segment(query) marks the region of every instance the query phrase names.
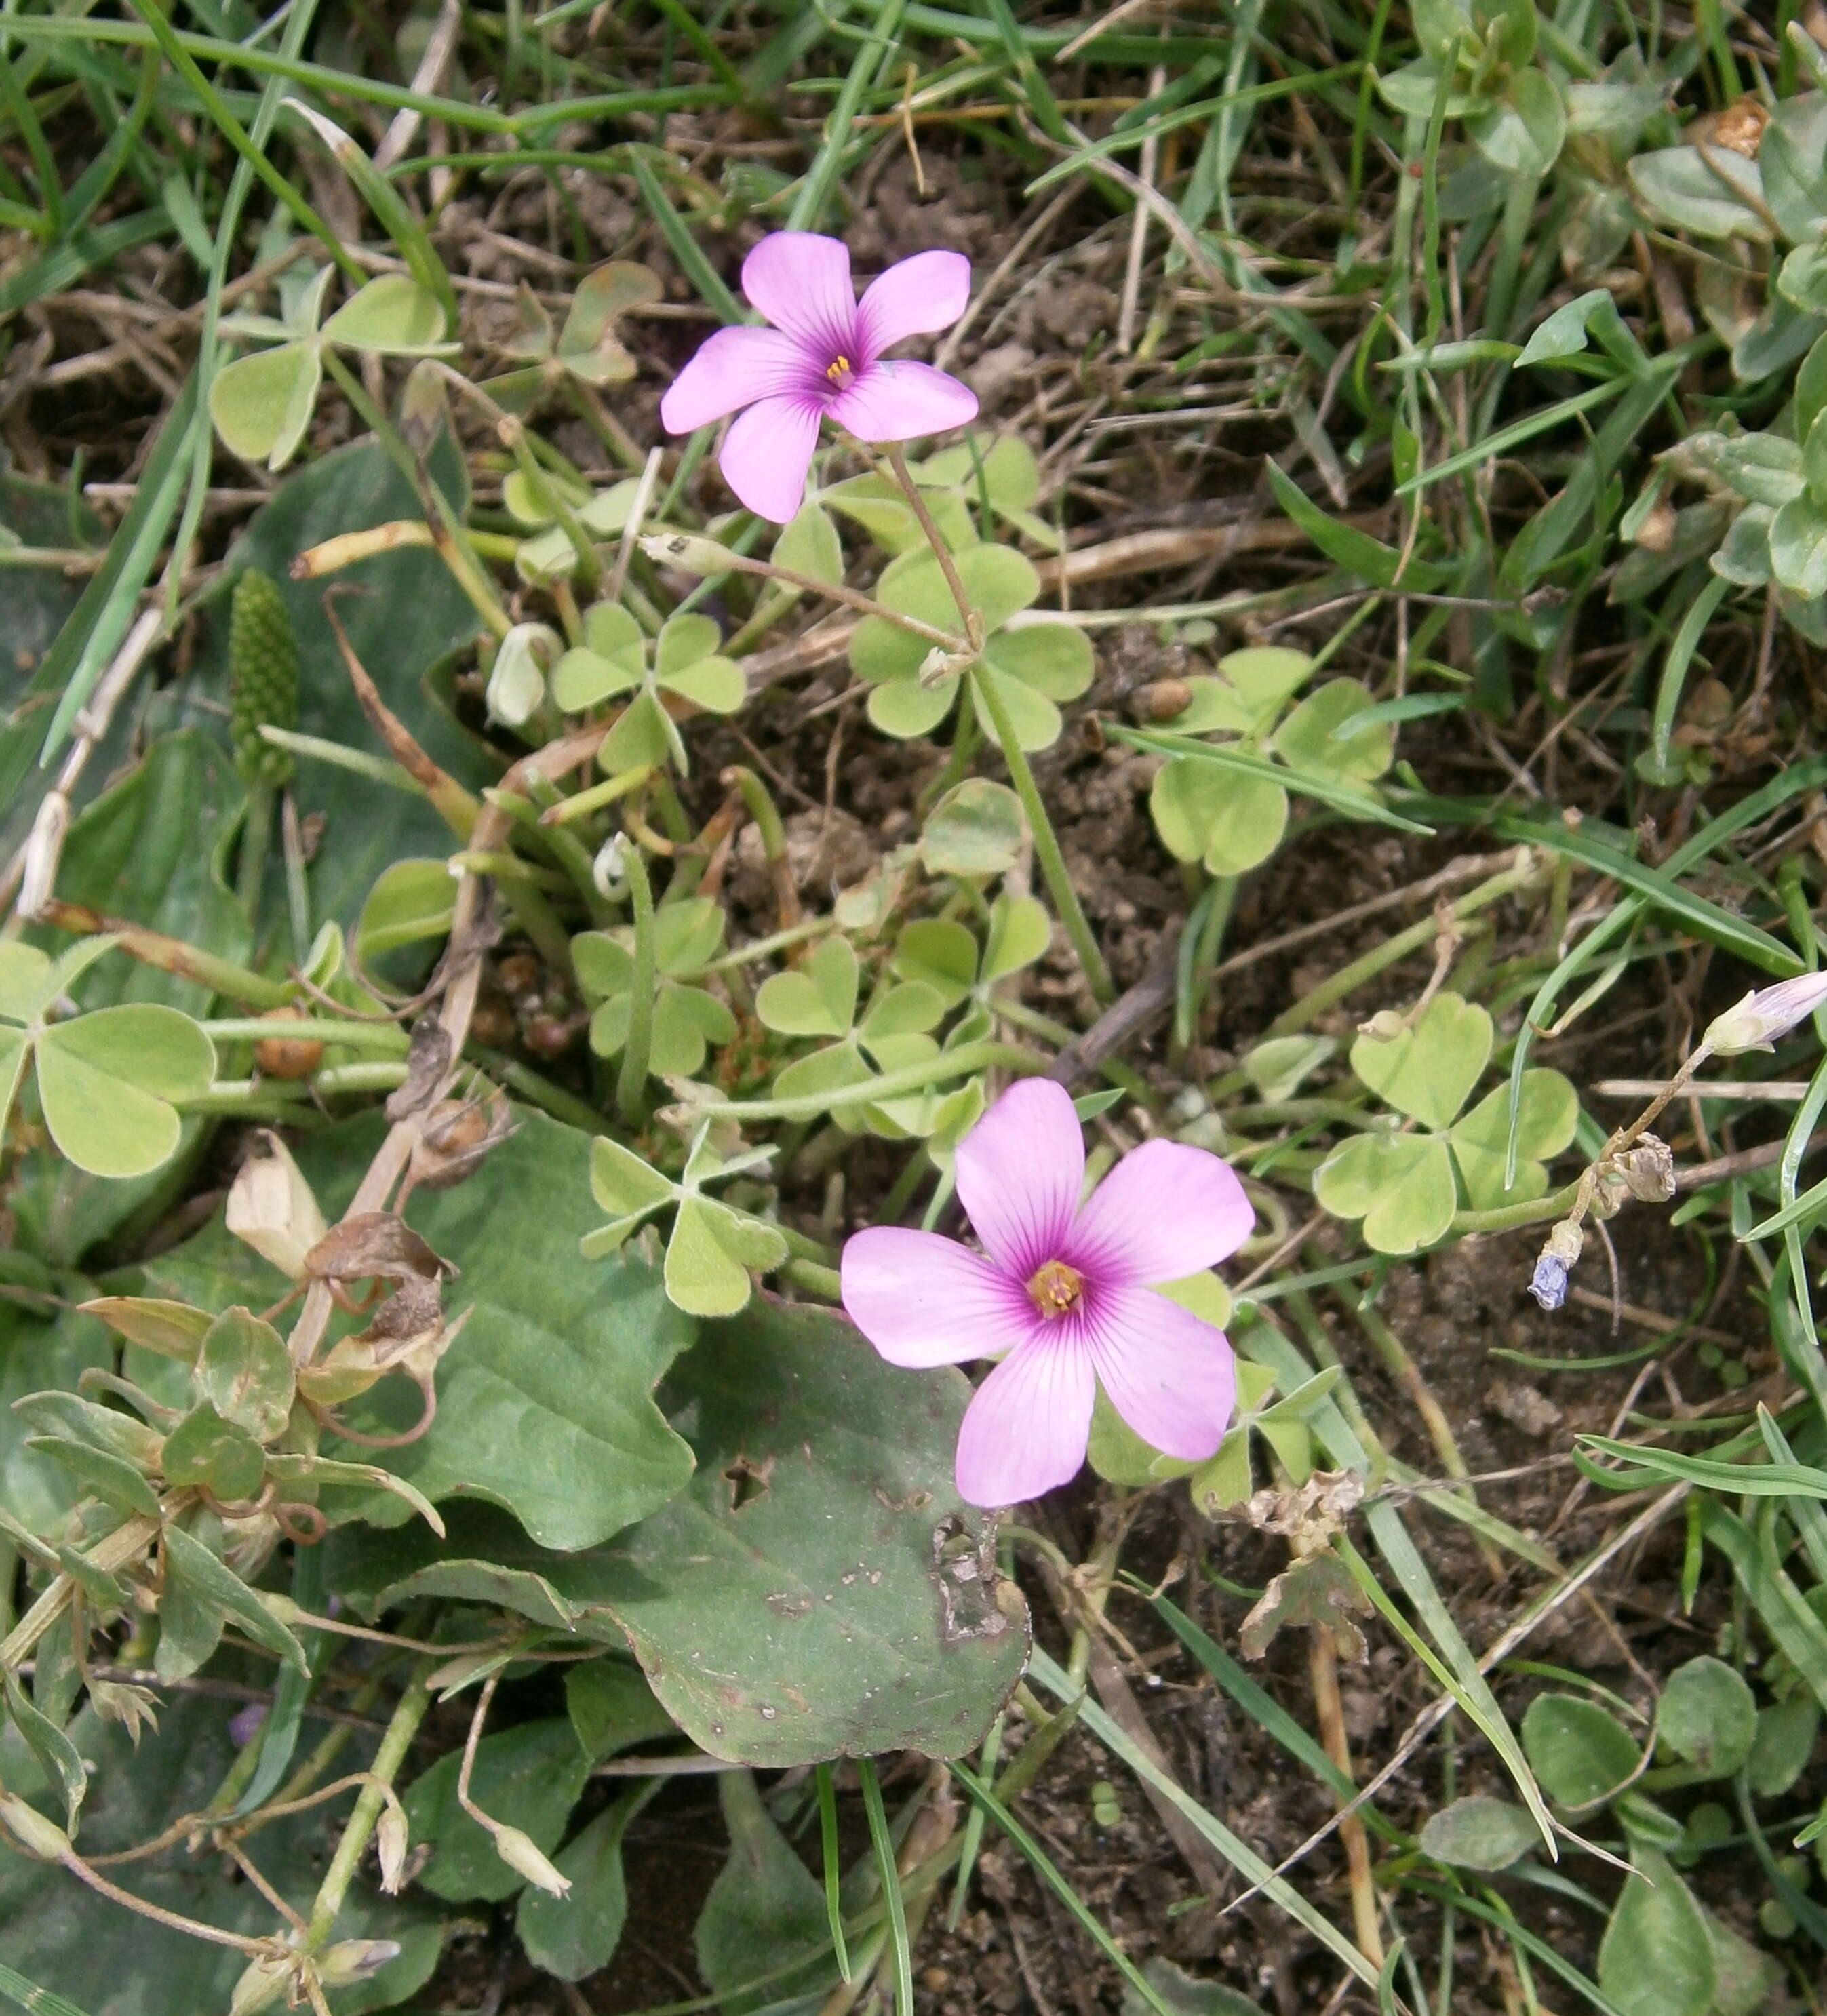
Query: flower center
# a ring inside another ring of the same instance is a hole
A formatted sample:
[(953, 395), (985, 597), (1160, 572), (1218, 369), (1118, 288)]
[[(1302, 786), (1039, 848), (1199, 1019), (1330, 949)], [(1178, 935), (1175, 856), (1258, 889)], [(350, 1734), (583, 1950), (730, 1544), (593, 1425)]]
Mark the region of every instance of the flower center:
[(1079, 1273), (1061, 1261), (1049, 1261), (1037, 1271), (1027, 1284), (1027, 1294), (1040, 1314), (1050, 1320), (1061, 1317), (1076, 1306), (1081, 1299), (1083, 1282)]
[(841, 386), (847, 383), (852, 376), (853, 369), (851, 360), (840, 353), (827, 368), (825, 374), (829, 380), (835, 385)]

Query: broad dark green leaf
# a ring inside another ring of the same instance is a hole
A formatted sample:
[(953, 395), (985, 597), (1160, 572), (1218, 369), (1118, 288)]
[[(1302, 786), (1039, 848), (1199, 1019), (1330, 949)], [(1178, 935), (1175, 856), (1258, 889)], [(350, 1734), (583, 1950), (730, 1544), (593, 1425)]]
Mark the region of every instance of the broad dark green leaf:
[[(435, 1502), (468, 1492), (507, 1508), (544, 1544), (560, 1550), (591, 1546), (662, 1505), (690, 1476), (691, 1452), (654, 1406), (653, 1388), (692, 1335), (691, 1324), (668, 1303), (657, 1270), (636, 1253), (589, 1266), (578, 1262), (578, 1240), (600, 1222), (589, 1193), (588, 1136), (529, 1111), (470, 1181), (443, 1192), (419, 1191), (407, 1214), (416, 1229), (463, 1272), (445, 1291), (448, 1312), (472, 1312), (438, 1369), (438, 1413), (431, 1432), (405, 1449), (377, 1453), (380, 1460)], [(147, 1265), (145, 1291), (211, 1307), (266, 1303), (283, 1284), (275, 1272), (218, 1222), (188, 1243)], [(372, 1116), (330, 1130), (299, 1147), (297, 1161), (330, 1216), (342, 1209), (380, 1141), (382, 1122)], [(405, 1428), (418, 1416), (418, 1389), (395, 1377), (351, 1412), (359, 1426)], [(360, 1499), (328, 1493), (326, 1510), (386, 1521), (409, 1517), (409, 1509), (365, 1494)], [(326, 1435), (325, 1453), (345, 1453)]]

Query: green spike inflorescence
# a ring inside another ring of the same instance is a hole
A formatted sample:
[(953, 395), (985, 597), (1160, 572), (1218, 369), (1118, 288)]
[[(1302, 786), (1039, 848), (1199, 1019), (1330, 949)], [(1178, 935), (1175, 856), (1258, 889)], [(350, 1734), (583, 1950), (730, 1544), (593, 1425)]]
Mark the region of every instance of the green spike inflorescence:
[(298, 716), (298, 655), (291, 623), (279, 589), (268, 576), (250, 568), (239, 576), (232, 596), (229, 646), (230, 730), (236, 768), (245, 781), (278, 786), (289, 780), (295, 767), (290, 754), (266, 742), (259, 733), (262, 725), (295, 730)]

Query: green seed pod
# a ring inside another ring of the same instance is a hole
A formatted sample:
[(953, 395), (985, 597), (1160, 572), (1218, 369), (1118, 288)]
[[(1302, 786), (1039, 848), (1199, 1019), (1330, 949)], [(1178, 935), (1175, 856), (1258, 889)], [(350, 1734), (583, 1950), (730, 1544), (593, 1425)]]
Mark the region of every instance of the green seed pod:
[(239, 576), (232, 596), (229, 649), (231, 736), (237, 769), (245, 782), (279, 785), (289, 781), (295, 765), (290, 753), (265, 743), (259, 731), (263, 725), (295, 730), (298, 717), (298, 657), (291, 623), (278, 588), (267, 575), (250, 568)]

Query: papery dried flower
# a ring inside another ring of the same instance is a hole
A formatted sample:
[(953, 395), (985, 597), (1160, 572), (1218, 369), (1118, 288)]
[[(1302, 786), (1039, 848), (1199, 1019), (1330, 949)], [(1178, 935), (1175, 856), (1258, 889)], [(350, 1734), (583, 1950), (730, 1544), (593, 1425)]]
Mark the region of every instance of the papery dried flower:
[(1123, 1419), (1153, 1446), (1180, 1460), (1202, 1461), (1216, 1452), (1235, 1402), (1233, 1353), (1223, 1333), (1150, 1287), (1194, 1275), (1237, 1251), (1255, 1218), (1237, 1176), (1214, 1154), (1171, 1142), (1148, 1141), (1128, 1154), (1080, 1207), (1085, 1161), (1080, 1125), (1068, 1094), (1054, 1082), (1032, 1079), (1005, 1092), (955, 1151), (957, 1190), (986, 1254), (935, 1234), (887, 1226), (862, 1231), (849, 1240), (841, 1260), (843, 1305), (868, 1340), (892, 1363), (921, 1368), (1007, 1354), (975, 1394), (964, 1418), (957, 1453), (957, 1483), (962, 1497), (982, 1507), (1018, 1503), (1069, 1480), (1084, 1460), (1095, 1393), (1100, 1382)]
[(1827, 1000), (1827, 970), (1800, 975), (1750, 993), (1713, 1021), (1704, 1033), (1703, 1046), (1715, 1055), (1728, 1056), (1755, 1049), (1768, 1049)]
[(337, 1942), (324, 1949), (315, 1961), (319, 1979), (325, 1988), (341, 1988), (368, 1979), (398, 1957), (402, 1949), (399, 1942), (390, 1939), (355, 1939)]
[(396, 1798), (391, 1796), (377, 1823), (375, 1841), (381, 1878), (381, 1889), (387, 1895), (397, 1895), (404, 1885), (409, 1837), (406, 1815)]
[(1566, 1302), (1570, 1269), (1577, 1263), (1583, 1247), (1584, 1234), (1572, 1220), (1562, 1220), (1554, 1226), (1537, 1261), (1530, 1284), (1530, 1291), (1543, 1309), (1551, 1312), (1559, 1309)]
[(719, 455), (721, 471), (740, 500), (758, 516), (784, 524), (799, 510), (821, 420), (826, 418), (867, 442), (903, 442), (964, 425), (978, 413), (976, 395), (959, 381), (924, 363), (886, 358), (883, 352), (904, 338), (949, 327), (965, 310), (971, 274), (964, 255), (944, 250), (924, 251), (887, 269), (856, 300), (847, 246), (834, 238), (802, 232), (778, 232), (762, 239), (745, 259), (742, 290), (773, 327), (727, 327), (712, 334), (679, 374), (661, 401), (661, 419), (671, 433), (685, 434), (737, 412)]
[(258, 1150), (243, 1163), (229, 1190), (225, 1217), (228, 1232), (247, 1243), (291, 1280), (298, 1281), (304, 1276), (306, 1255), (326, 1236), (326, 1222), (312, 1190), (279, 1136), (270, 1130), (261, 1130)]

